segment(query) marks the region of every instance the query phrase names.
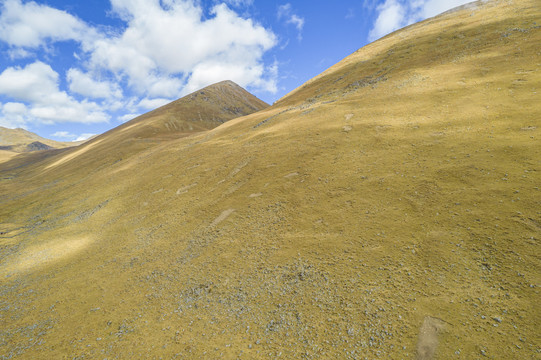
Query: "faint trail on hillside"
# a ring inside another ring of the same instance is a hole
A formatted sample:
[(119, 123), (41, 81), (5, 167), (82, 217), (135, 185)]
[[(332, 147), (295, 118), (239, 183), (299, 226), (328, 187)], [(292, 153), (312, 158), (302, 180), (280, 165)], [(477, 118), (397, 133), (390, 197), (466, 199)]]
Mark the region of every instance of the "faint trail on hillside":
[(438, 343), (438, 335), (445, 330), (446, 322), (440, 319), (428, 316), (424, 320), (419, 332), (419, 337), (417, 345), (417, 360), (432, 360), (436, 351)]

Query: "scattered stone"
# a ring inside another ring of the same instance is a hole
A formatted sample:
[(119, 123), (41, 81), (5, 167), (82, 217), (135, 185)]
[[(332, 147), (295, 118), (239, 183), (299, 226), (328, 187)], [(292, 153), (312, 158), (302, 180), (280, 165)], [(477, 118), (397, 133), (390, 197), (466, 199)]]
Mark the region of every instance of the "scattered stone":
[(298, 172), (295, 172), (291, 173), (287, 175), (283, 176), (286, 178), (290, 178), (296, 176), (300, 175), (299, 174)]
[(483, 349), (480, 350), (481, 355), (486, 356), (487, 356), (486, 351)]

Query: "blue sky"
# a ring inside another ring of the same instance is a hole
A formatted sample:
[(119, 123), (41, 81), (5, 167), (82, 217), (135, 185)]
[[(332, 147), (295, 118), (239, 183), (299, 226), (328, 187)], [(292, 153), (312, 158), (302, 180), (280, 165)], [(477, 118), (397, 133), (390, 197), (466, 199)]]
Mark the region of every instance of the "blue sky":
[(71, 141), (101, 133), (135, 117), (205, 86), (226, 79), (232, 80), (270, 104), (363, 46), (395, 30), (468, 2), (468, 0), (388, 0), (296, 1), (230, 0), (92, 0), (78, 1), (56, 0), (0, 0), (0, 126), (13, 128), (22, 127), (47, 138), (63, 141)]

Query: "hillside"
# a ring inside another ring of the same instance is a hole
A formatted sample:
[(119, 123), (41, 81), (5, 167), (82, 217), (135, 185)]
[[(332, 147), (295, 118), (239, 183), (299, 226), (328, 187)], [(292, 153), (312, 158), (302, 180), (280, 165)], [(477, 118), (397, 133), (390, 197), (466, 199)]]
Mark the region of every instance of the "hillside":
[(270, 106), (231, 81), (222, 81), (222, 82), (209, 86), (140, 116), (113, 129), (99, 137), (98, 141), (111, 141), (117, 144), (123, 141), (130, 142), (136, 140), (159, 142), (170, 139), (175, 139), (181, 136), (211, 129), (231, 119), (250, 114)]
[[(364, 47), (267, 108), (197, 133), (183, 133), (187, 125), (136, 119), (81, 146), (24, 167), (6, 166), (0, 173), (0, 305), (2, 320), (0, 350), (5, 358), (116, 358), (213, 359), (217, 358), (394, 359), (538, 359), (541, 341), (539, 306), (541, 214), (541, 148), (539, 138), (541, 111), (538, 92), (541, 87), (541, 10), (537, 0), (479, 2), (408, 27)], [(161, 110), (155, 115), (175, 117), (179, 110)], [(184, 136), (167, 136), (171, 128)], [(205, 114), (202, 123), (216, 118)]]
[[(173, 140), (211, 129), (239, 116), (247, 115), (270, 106), (231, 81), (223, 81), (209, 86), (133, 119), (103, 134), (93, 137), (81, 146), (59, 151), (53, 151), (37, 154), (28, 154), (3, 164), (0, 161), (0, 170), (8, 180), (14, 178), (25, 179), (16, 175), (23, 171), (29, 174), (46, 171), (54, 171), (54, 177), (74, 181), (78, 178), (88, 176), (98, 169), (116, 164), (143, 151), (150, 151), (155, 147), (168, 147), (168, 140)], [(65, 163), (69, 166), (60, 166)]]
[(21, 153), (33, 152), (36, 151), (54, 149), (59, 149), (78, 145), (83, 142), (59, 142), (41, 137), (36, 134), (20, 128), (15, 129), (11, 129), (3, 127), (0, 127), (0, 162), (6, 161)]

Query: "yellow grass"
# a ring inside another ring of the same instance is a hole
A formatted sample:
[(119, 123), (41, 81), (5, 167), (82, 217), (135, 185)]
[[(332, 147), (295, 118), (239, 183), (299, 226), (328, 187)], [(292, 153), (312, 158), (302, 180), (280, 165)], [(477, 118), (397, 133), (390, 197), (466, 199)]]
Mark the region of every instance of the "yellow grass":
[[(540, 89), (541, 85), (541, 10), (535, 0), (494, 1), (408, 27), (362, 49), (266, 109), (196, 134), (180, 131), (169, 137), (162, 120), (102, 135), (101, 141), (72, 161), (60, 162), (72, 149), (24, 166), (5, 163), (0, 178), (0, 237), (2, 264), (2, 305), (1, 353), (22, 358), (174, 358), (182, 359), (255, 358), (373, 359), (454, 358), (534, 359), (539, 357), (541, 338), (539, 302), (541, 209)], [(184, 110), (191, 116), (201, 110)], [(49, 261), (38, 261), (43, 253)]]

